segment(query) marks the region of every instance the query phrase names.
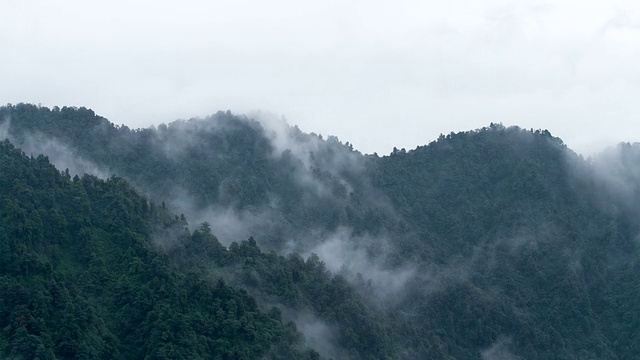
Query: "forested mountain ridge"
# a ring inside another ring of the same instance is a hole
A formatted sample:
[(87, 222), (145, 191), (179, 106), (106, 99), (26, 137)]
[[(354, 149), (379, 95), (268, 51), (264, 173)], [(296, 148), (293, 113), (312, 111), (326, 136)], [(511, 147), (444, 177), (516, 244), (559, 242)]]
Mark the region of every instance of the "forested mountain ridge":
[[(368, 192), (372, 190), (362, 179), (364, 164), (362, 155), (331, 137), (326, 140), (317, 135), (309, 135), (278, 121), (269, 129), (255, 120), (221, 111), (208, 118), (174, 122), (154, 128), (132, 130), (125, 126), (117, 126), (85, 108), (46, 108), (23, 104), (0, 108), (0, 121), (4, 120), (5, 132), (25, 150), (48, 153), (53, 163), (77, 172), (87, 172), (104, 178), (114, 173), (126, 178), (154, 199), (169, 202), (178, 213), (183, 212), (193, 221), (216, 219), (233, 211), (235, 222), (244, 222), (238, 229), (229, 229), (229, 234), (217, 234), (229, 242), (242, 234), (245, 238), (259, 232), (262, 243), (278, 248), (283, 238), (297, 237), (301, 227), (307, 235), (310, 230), (333, 231), (341, 226), (357, 224), (356, 231), (371, 230), (380, 226), (379, 213), (384, 213), (383, 207), (376, 203)], [(224, 228), (231, 228), (227, 221)]]
[[(414, 150), (395, 150), (389, 156), (363, 155), (335, 139), (305, 134), (285, 124), (220, 113), (208, 118), (179, 121), (154, 128), (133, 130), (114, 125), (84, 108), (51, 109), (22, 104), (0, 108), (0, 132), (33, 156), (43, 151), (59, 167), (109, 178), (112, 172), (126, 178), (140, 191), (186, 215), (186, 219), (167, 217), (173, 223), (153, 235), (154, 242), (179, 273), (194, 273), (206, 279), (224, 278), (227, 284), (248, 291), (267, 313), (273, 304), (305, 334), (306, 343), (327, 357), (343, 358), (578, 359), (631, 359), (639, 356), (640, 286), (637, 275), (640, 227), (635, 212), (640, 187), (638, 146), (624, 144), (607, 154), (586, 161), (546, 131), (529, 131), (499, 125), (445, 136)], [(227, 248), (218, 243), (211, 231), (220, 236)], [(285, 257), (259, 249), (274, 249)], [(187, 219), (193, 231), (185, 229)]]
[[(198, 273), (194, 268), (178, 271), (164, 254), (158, 252), (151, 238), (154, 231), (184, 226), (180, 220), (136, 193), (123, 179), (114, 177), (104, 181), (91, 176), (73, 177), (57, 171), (43, 155), (29, 158), (5, 140), (0, 145), (0, 294), (0, 350), (5, 355), (28, 359), (190, 358), (252, 359), (262, 356), (270, 358), (316, 358), (317, 354), (297, 351), (299, 335), (295, 329), (282, 323), (279, 311), (263, 313), (249, 294), (231, 288), (220, 279), (215, 281)], [(211, 235), (208, 242), (222, 247)], [(183, 236), (190, 237), (189, 232), (184, 228)], [(201, 231), (193, 236), (203, 236)]]

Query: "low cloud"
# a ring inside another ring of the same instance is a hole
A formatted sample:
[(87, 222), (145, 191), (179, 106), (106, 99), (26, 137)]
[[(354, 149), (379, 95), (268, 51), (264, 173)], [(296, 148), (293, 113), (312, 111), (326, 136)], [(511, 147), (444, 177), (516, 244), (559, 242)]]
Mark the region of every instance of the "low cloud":
[(372, 287), (372, 289), (379, 300), (397, 300), (403, 293), (407, 284), (416, 276), (416, 268), (410, 265), (394, 268), (386, 264), (389, 251), (389, 245), (387, 240), (366, 235), (355, 237), (349, 228), (340, 228), (339, 230), (329, 235), (316, 246), (306, 252), (306, 256), (315, 253), (333, 273), (341, 274), (352, 281), (363, 281)]
[(22, 150), (26, 154), (32, 156), (37, 156), (41, 154), (48, 157), (49, 161), (60, 171), (68, 170), (71, 175), (76, 175), (80, 176), (87, 174), (103, 179), (110, 177), (111, 172), (82, 157), (73, 149), (55, 138), (47, 136), (38, 132), (28, 133), (18, 138), (11, 134), (11, 121), (7, 118), (4, 122), (0, 124), (0, 139), (7, 139)]
[(319, 181), (313, 170), (318, 170), (329, 174), (350, 192), (352, 188), (348, 180), (344, 178), (345, 174), (364, 173), (364, 163), (360, 153), (352, 151), (349, 146), (341, 144), (336, 136), (328, 136), (326, 140), (320, 135), (303, 133), (297, 126), (290, 126), (283, 117), (279, 117), (265, 112), (255, 112), (250, 116), (262, 125), (273, 149), (272, 157), (278, 159), (291, 153), (301, 166), (296, 167), (294, 177), (303, 188), (315, 190), (318, 195), (322, 196), (330, 193), (325, 184)]
[(308, 311), (295, 312), (291, 311), (283, 311), (283, 319), (286, 321), (293, 321), (296, 325), (297, 329), (303, 334), (305, 346), (317, 351), (321, 356), (327, 359), (339, 359), (344, 358), (342, 353), (335, 344), (337, 343), (336, 335), (337, 330)]
[(194, 197), (181, 187), (174, 187), (171, 196), (166, 200), (170, 205), (168, 209), (172, 212), (185, 215), (191, 229), (195, 229), (203, 222), (209, 223), (212, 231), (222, 244), (227, 246), (233, 242), (245, 240), (252, 236), (271, 245), (271, 238), (278, 235), (287, 236), (289, 230), (285, 225), (285, 221), (274, 203), (263, 206), (237, 209), (233, 206), (225, 206), (214, 204), (202, 207), (197, 205)]
[(640, 160), (640, 144), (621, 143), (617, 146), (608, 148), (599, 154), (594, 156), (591, 160), (592, 177), (596, 185), (605, 190), (608, 195), (613, 196), (614, 201), (624, 206), (633, 208), (637, 206), (637, 200), (640, 196), (640, 165), (638, 165)]
[(499, 337), (490, 347), (480, 352), (482, 360), (521, 360), (522, 358), (516, 355), (512, 352), (513, 343), (510, 337)]

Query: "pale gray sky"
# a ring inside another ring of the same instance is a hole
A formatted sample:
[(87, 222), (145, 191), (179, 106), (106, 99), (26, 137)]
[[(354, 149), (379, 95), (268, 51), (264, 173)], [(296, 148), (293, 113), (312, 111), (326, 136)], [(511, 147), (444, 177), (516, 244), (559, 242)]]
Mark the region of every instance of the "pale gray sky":
[(458, 1), (358, 1), (243, 0), (225, 1), (59, 1), (0, 0), (0, 103), (32, 102), (48, 106), (87, 106), (118, 124), (140, 127), (227, 110), (242, 114), (259, 110), (283, 116), (304, 131), (335, 135), (364, 152), (389, 153), (394, 146), (410, 149), (435, 139), (439, 134), (482, 127), (492, 122), (548, 129), (579, 152), (589, 153), (620, 141), (640, 141), (640, 1)]

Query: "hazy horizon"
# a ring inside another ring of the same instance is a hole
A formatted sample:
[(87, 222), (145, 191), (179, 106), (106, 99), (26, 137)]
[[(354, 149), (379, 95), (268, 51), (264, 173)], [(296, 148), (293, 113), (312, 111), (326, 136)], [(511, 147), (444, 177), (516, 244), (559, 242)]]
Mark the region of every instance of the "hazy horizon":
[(412, 1), (387, 2), (263, 2), (247, 1), (203, 3), (139, 2), (90, 3), (75, 1), (56, 2), (4, 0), (0, 23), (0, 36), (5, 50), (0, 58), (0, 75), (3, 81), (0, 97), (4, 103), (28, 102), (45, 106), (86, 106), (113, 122), (135, 128), (208, 115), (220, 110), (249, 115), (259, 111), (283, 118), (303, 131), (337, 136), (364, 153), (388, 154), (394, 147), (412, 149), (447, 133), (480, 128), (492, 122), (551, 131), (575, 151), (587, 155), (622, 141), (638, 141), (640, 110), (634, 103), (640, 94), (640, 70), (635, 65), (640, 46), (640, 4), (626, 1), (600, 2), (454, 1), (445, 3)]

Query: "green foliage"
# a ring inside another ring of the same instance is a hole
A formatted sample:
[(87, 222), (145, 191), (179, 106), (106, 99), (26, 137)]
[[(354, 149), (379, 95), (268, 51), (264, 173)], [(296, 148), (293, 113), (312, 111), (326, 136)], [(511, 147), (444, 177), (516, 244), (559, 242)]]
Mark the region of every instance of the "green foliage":
[[(78, 155), (125, 178), (159, 203), (165, 201), (180, 212), (195, 215), (213, 205), (249, 213), (264, 212), (272, 215), (259, 236), (262, 244), (279, 251), (284, 237), (303, 239), (310, 229), (334, 231), (341, 226), (350, 226), (358, 233), (380, 231), (386, 223), (390, 228), (395, 220), (375, 199), (376, 195), (360, 178), (363, 168), (360, 154), (333, 137), (323, 140), (321, 136), (303, 134), (298, 128), (288, 128), (281, 134), (276, 134), (256, 121), (226, 112), (219, 112), (208, 118), (174, 122), (154, 128), (132, 130), (125, 126), (117, 126), (87, 109), (64, 108), (56, 110), (25, 104), (0, 108), (0, 121), (7, 118), (11, 125), (8, 131), (18, 144), (32, 142), (36, 134), (44, 134), (70, 147)], [(304, 154), (277, 147), (271, 140), (275, 135), (283, 142), (294, 141)]]
[[(547, 131), (530, 131), (494, 124), (479, 130), (451, 134), (413, 150), (395, 150), (388, 156), (363, 156), (335, 139), (303, 134), (296, 128), (285, 128), (285, 134), (275, 134), (254, 120), (226, 113), (139, 130), (116, 126), (85, 108), (52, 109), (23, 104), (0, 108), (0, 119), (11, 121), (10, 135), (20, 143), (37, 132), (57, 139), (90, 161), (121, 176), (103, 180), (58, 173), (43, 156), (26, 158), (5, 142), (0, 165), (0, 295), (0, 345), (6, 353), (30, 357), (137, 358), (318, 358), (318, 353), (296, 350), (303, 339), (292, 322), (303, 314), (329, 329), (323, 354), (340, 358), (365, 359), (481, 359), (483, 351), (503, 351), (499, 356), (532, 359), (634, 359), (640, 355), (640, 282), (638, 201), (640, 152), (636, 145), (622, 145), (619, 158), (585, 161)], [(350, 229), (353, 243), (390, 274), (410, 267), (413, 275), (397, 290), (378, 288), (374, 273), (331, 273), (317, 256), (278, 255), (293, 239), (294, 249), (310, 249), (322, 236), (342, 228)], [(214, 207), (266, 218), (266, 226), (247, 225), (254, 238), (223, 247), (206, 223), (189, 232), (186, 218), (167, 213), (185, 198), (195, 203), (193, 213)], [(129, 182), (163, 205), (157, 206), (136, 194)], [(616, 178), (602, 178), (602, 163)], [(290, 142), (288, 148), (279, 147), (275, 137)], [(382, 237), (387, 242), (366, 241)]]
[(164, 254), (158, 252), (151, 238), (152, 229), (175, 226), (181, 222), (136, 193), (123, 179), (114, 177), (105, 181), (89, 176), (73, 179), (59, 172), (42, 156), (28, 158), (6, 141), (0, 144), (0, 199), (0, 243), (2, 260), (0, 264), (0, 351), (7, 355), (30, 359), (78, 358), (85, 359), (170, 359), (253, 359), (279, 351), (291, 358), (313, 358), (314, 352), (302, 353), (296, 349), (298, 335), (277, 316), (261, 312), (255, 300), (243, 291), (234, 290), (221, 280), (206, 280), (193, 274), (178, 271)]

